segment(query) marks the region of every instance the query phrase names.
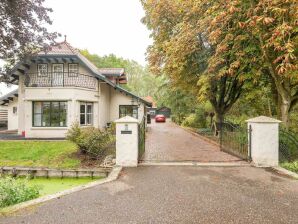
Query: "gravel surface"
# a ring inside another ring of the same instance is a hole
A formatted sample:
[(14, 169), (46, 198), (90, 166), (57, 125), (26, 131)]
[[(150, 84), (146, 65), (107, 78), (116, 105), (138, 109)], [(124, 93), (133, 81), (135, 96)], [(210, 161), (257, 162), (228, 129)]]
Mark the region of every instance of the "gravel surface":
[(85, 190), (50, 201), (39, 206), (21, 211), (8, 217), (0, 217), (0, 224), (16, 224), (22, 223), (39, 224), (52, 223), (56, 224), (67, 223), (73, 224), (84, 223), (191, 223), (291, 223), (297, 223), (298, 217), (298, 181), (280, 176), (264, 169), (251, 167), (237, 167), (229, 168), (209, 167), (158, 166), (123, 169), (120, 178), (116, 181)]

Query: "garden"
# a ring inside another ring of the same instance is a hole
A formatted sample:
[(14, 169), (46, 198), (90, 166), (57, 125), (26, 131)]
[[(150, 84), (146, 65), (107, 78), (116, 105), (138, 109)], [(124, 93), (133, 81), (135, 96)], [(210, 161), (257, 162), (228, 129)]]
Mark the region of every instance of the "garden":
[[(29, 140), (17, 141), (0, 141), (0, 167), (7, 167), (36, 168), (51, 169), (78, 172), (79, 169), (89, 170), (98, 169), (103, 166), (106, 157), (113, 158), (115, 155), (115, 133), (114, 126), (106, 130), (101, 130), (94, 128), (82, 128), (77, 124), (73, 124), (71, 129), (68, 132), (65, 141), (33, 141)], [(56, 193), (68, 189), (94, 181), (104, 177), (104, 176), (88, 176), (72, 178), (67, 177), (63, 177), (63, 171), (61, 177), (35, 176), (32, 172), (25, 176), (18, 176), (16, 172), (11, 175), (4, 174), (2, 169), (0, 180), (0, 209), (9, 206), (50, 194)]]

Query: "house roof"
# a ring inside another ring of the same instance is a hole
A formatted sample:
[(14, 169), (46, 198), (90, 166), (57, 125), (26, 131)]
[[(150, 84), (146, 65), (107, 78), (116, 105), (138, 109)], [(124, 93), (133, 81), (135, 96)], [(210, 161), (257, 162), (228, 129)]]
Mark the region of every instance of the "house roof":
[(18, 96), (18, 89), (16, 89), (12, 91), (1, 97), (0, 98), (0, 105), (5, 105), (3, 104), (9, 103), (7, 101), (11, 100), (9, 99), (17, 96)]
[(40, 52), (28, 59), (18, 62), (14, 67), (10, 75), (16, 80), (20, 74), (25, 74), (26, 70), (30, 69), (30, 63), (40, 60), (48, 60), (52, 59), (61, 60), (61, 61), (65, 60), (73, 62), (79, 61), (97, 78), (103, 81), (117, 90), (138, 99), (147, 105), (151, 107), (151, 103), (132, 93), (126, 90), (109, 80), (106, 76), (116, 76), (118, 71), (119, 76), (125, 74), (123, 68), (106, 68), (100, 69), (98, 68), (84, 56), (79, 52), (79, 50), (73, 47), (65, 40), (65, 41), (53, 45), (46, 50)]
[(147, 96), (143, 98), (145, 100), (151, 103), (152, 104), (152, 108), (157, 108), (157, 105), (155, 101), (152, 96)]
[(124, 68), (99, 68), (98, 71), (102, 74), (106, 76), (120, 76), (125, 75), (125, 73)]

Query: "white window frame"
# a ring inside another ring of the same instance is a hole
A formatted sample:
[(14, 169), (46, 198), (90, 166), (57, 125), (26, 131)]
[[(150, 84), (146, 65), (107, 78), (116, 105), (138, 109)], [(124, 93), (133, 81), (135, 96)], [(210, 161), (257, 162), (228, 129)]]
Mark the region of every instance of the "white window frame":
[[(83, 126), (92, 126), (93, 124), (94, 108), (93, 103), (87, 102), (80, 102), (80, 106), (79, 110), (80, 114), (80, 125)], [(84, 122), (82, 125), (81, 120), (81, 115), (84, 115)], [(89, 114), (91, 116), (90, 123), (87, 122), (88, 119), (87, 118)], [(91, 112), (88, 113), (87, 109), (91, 104)], [(81, 111), (81, 106), (83, 105), (85, 109), (83, 113)]]
[[(46, 63), (39, 63), (38, 65), (37, 63), (37, 68), (38, 76), (47, 76), (48, 74), (48, 64)], [(45, 68), (41, 67), (44, 66), (45, 66)]]

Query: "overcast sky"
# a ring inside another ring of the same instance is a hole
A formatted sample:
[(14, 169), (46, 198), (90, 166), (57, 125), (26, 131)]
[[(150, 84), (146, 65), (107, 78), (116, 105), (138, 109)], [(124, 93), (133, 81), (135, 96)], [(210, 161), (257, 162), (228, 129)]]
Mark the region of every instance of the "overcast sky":
[[(146, 50), (151, 41), (149, 37), (150, 32), (147, 29), (140, 21), (144, 14), (141, 4), (139, 0), (51, 0), (46, 0), (45, 6), (52, 8), (54, 12), (50, 14), (54, 24), (50, 28), (50, 30), (59, 32), (63, 35), (67, 35), (67, 41), (74, 47), (82, 49), (88, 49), (91, 53), (95, 53), (99, 55), (114, 54), (121, 57), (135, 60), (144, 66), (146, 64), (145, 57)], [(4, 94), (12, 90), (12, 88), (8, 89), (2, 84), (0, 84), (0, 92)], [(64, 37), (60, 37), (60, 41), (63, 41)]]

